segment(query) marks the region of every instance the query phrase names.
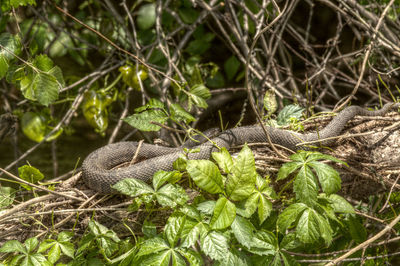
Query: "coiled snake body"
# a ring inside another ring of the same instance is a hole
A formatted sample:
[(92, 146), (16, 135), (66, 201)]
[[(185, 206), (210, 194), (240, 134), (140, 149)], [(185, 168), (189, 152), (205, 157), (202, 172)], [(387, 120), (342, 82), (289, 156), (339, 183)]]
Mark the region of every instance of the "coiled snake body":
[[(116, 193), (111, 187), (119, 181), (128, 178), (134, 178), (149, 182), (156, 171), (161, 170), (169, 171), (173, 170), (173, 162), (182, 154), (183, 148), (175, 148), (158, 146), (150, 144), (143, 143), (140, 148), (137, 158), (140, 162), (127, 167), (113, 168), (124, 163), (130, 162), (135, 155), (138, 146), (138, 142), (120, 142), (107, 145), (92, 152), (84, 161), (82, 167), (83, 178), (86, 184), (92, 189), (103, 194)], [(293, 150), (304, 149), (299, 143), (320, 140), (316, 145), (328, 146), (333, 140), (323, 140), (324, 139), (334, 137), (339, 135), (348, 121), (357, 115), (366, 116), (381, 116), (391, 109), (400, 107), (400, 103), (387, 103), (382, 109), (375, 111), (368, 111), (358, 106), (350, 106), (341, 111), (326, 127), (319, 131), (310, 133), (303, 134), (281, 129), (266, 127), (269, 135), (272, 142)], [(211, 140), (220, 148), (224, 147), (228, 149), (233, 146), (241, 145), (245, 143), (262, 142), (268, 142), (267, 138), (260, 126), (246, 126), (234, 128), (224, 131)], [(189, 154), (189, 159), (209, 159), (212, 153), (218, 149), (211, 142), (207, 142), (192, 148), (199, 148), (200, 152)]]

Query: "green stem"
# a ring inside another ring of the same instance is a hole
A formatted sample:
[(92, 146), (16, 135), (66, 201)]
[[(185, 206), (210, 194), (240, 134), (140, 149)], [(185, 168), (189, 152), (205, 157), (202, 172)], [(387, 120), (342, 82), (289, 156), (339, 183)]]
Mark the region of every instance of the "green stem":
[(107, 87), (102, 90), (104, 92), (106, 92), (114, 87), (121, 78), (122, 77), (122, 73), (120, 73), (118, 77)]

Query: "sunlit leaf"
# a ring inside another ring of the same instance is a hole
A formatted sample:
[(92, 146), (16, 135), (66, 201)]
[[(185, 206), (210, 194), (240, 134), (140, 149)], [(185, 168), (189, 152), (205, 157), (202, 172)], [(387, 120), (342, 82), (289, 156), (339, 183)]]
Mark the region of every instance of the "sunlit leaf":
[(201, 247), (203, 252), (211, 258), (217, 260), (221, 260), (225, 258), (229, 252), (229, 247), (227, 239), (222, 233), (215, 231), (210, 231), (201, 241)]
[(190, 176), (194, 181), (200, 188), (210, 193), (214, 193), (214, 194), (223, 192), (223, 186), (222, 177), (216, 165), (210, 161), (206, 160), (187, 160), (187, 171)]
[[(31, 183), (36, 183), (44, 178), (44, 176), (40, 171), (40, 170), (32, 166), (28, 165), (24, 165), (18, 168), (18, 173), (20, 178)], [(30, 186), (25, 184), (21, 184), (21, 186), (22, 186), (28, 190), (32, 189), (31, 188)]]
[(3, 186), (1, 187), (0, 188), (0, 210), (12, 204), (14, 200), (15, 196), (15, 189), (8, 187)]
[(154, 193), (154, 190), (147, 184), (143, 181), (138, 179), (131, 178), (127, 178), (120, 181), (114, 185), (112, 187), (122, 193), (129, 196), (134, 197), (139, 196), (143, 194)]
[(296, 198), (310, 206), (313, 206), (316, 200), (317, 200), (318, 190), (318, 186), (317, 181), (314, 175), (309, 167), (305, 166), (304, 166), (300, 168), (293, 185), (293, 189), (296, 194)]
[(236, 207), (234, 204), (224, 197), (220, 197), (217, 201), (214, 208), (214, 212), (210, 222), (210, 225), (212, 229), (224, 229), (230, 226), (235, 218), (236, 216)]
[(256, 230), (252, 223), (248, 220), (237, 215), (231, 226), (236, 239), (237, 239), (240, 244), (248, 248), (251, 248), (252, 244), (252, 240), (254, 236), (254, 234)]
[(286, 125), (290, 124), (290, 118), (293, 118), (300, 119), (304, 110), (305, 109), (297, 105), (287, 105), (280, 111), (277, 117), (277, 123), (280, 125)]
[(156, 122), (162, 124), (164, 124), (168, 119), (168, 117), (163, 111), (159, 110), (148, 110), (137, 114), (134, 114), (124, 119), (125, 123), (126, 122), (133, 127), (143, 131), (157, 131), (162, 128), (161, 127), (157, 125), (150, 123), (152, 122)]
[(255, 166), (254, 157), (251, 151), (245, 144), (235, 161), (231, 172), (228, 176), (226, 183), (226, 191), (229, 198), (235, 201), (239, 201), (248, 198), (255, 188), (256, 174)]
[(170, 107), (171, 117), (173, 120), (180, 121), (184, 121), (187, 123), (195, 121), (195, 119), (190, 113), (186, 112), (186, 111), (181, 105), (177, 104), (171, 104)]
[(278, 227), (280, 232), (285, 233), (286, 229), (287, 229), (296, 221), (299, 216), (307, 207), (308, 206), (302, 203), (296, 203), (287, 207), (279, 216), (277, 222)]
[(317, 175), (323, 191), (324, 192), (328, 195), (334, 193), (335, 193), (340, 190), (341, 186), (341, 179), (338, 172), (328, 165), (317, 161), (312, 161), (314, 162), (309, 162), (308, 165), (313, 168)]
[(275, 113), (278, 108), (278, 104), (276, 98), (274, 90), (267, 90), (265, 93), (263, 101), (264, 107), (264, 108), (267, 112), (266, 117), (268, 118), (274, 113)]
[(225, 173), (229, 173), (231, 170), (233, 166), (233, 161), (231, 156), (225, 147), (223, 147), (220, 151), (216, 152), (213, 152), (212, 155), (213, 158), (217, 163), (221, 170), (222, 169)]

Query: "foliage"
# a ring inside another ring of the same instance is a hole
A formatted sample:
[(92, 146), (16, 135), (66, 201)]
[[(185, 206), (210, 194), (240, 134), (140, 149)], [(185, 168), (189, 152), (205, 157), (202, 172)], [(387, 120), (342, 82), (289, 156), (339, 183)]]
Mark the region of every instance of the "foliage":
[[(275, 217), (270, 215), (275, 212), (272, 202), (280, 199), (271, 187), (269, 177), (263, 178), (256, 173), (253, 154), (246, 144), (235, 159), (224, 149), (213, 154), (216, 164), (208, 160), (189, 160), (184, 157), (186, 168), (182, 171), (159, 171), (154, 175), (151, 186), (137, 179), (124, 179), (113, 187), (122, 193), (135, 198), (131, 210), (137, 210), (143, 203), (149, 212), (157, 205), (173, 210), (161, 232), (147, 229), (150, 223), (144, 223), (143, 232), (148, 231), (143, 238), (138, 239), (134, 245), (120, 239), (115, 232), (93, 220), (89, 222), (88, 231), (81, 239), (76, 250), (71, 240), (72, 235), (61, 232), (56, 240), (50, 239), (44, 240), (36, 251), (39, 243), (37, 239), (26, 240), (25, 247), (17, 241), (9, 241), (0, 248), (0, 252), (19, 253), (8, 258), (16, 263), (22, 260), (55, 263), (63, 253), (77, 262), (98, 260), (100, 255), (107, 261), (145, 265), (152, 264), (163, 265), (171, 262), (175, 265), (183, 265), (187, 262), (194, 265), (203, 265), (203, 255), (221, 263), (235, 264), (257, 258), (269, 263), (283, 260), (285, 265), (292, 265), (296, 262), (285, 251), (308, 245), (331, 245), (333, 236), (340, 234), (348, 224), (352, 234), (356, 234), (357, 221), (353, 219), (354, 209), (345, 199), (334, 193), (340, 189), (340, 183), (337, 172), (329, 166), (318, 161), (323, 159), (343, 163), (335, 158), (315, 152), (300, 152), (291, 156), (292, 161), (283, 165), (278, 174), (278, 179), (285, 179), (297, 171), (291, 183), (297, 200), (293, 203), (281, 201), (286, 207)], [(184, 175), (188, 175), (203, 193), (191, 202), (185, 190), (177, 183)], [(321, 184), (322, 193), (318, 194), (319, 189), (313, 171)], [(43, 255), (47, 249), (49, 254)]]
[[(217, 94), (234, 93), (249, 86), (256, 97), (256, 107), (268, 125), (300, 131), (304, 129), (300, 120), (316, 110), (325, 110), (326, 104), (346, 99), (348, 88), (361, 83), (354, 98), (364, 100), (365, 95), (375, 99), (377, 94), (387, 101), (391, 85), (396, 87), (398, 61), (398, 2), (391, 6), (384, 20), (380, 16), (390, 0), (370, 1), (323, 1), (315, 5), (309, 1), (288, 1), (287, 7), (273, 1), (188, 1), (67, 1), (4, 0), (0, 4), (0, 52), (1, 110), (18, 115), (20, 132), (15, 132), (16, 145), (8, 136), (6, 147), (16, 147), (17, 159), (4, 168), (11, 169), (15, 165), (20, 178), (34, 184), (44, 180), (49, 170), (36, 163), (20, 166), (30, 153), (38, 152), (42, 164), (58, 164), (44, 157), (52, 154), (52, 160), (57, 160), (57, 151), (77, 164), (78, 157), (55, 147), (70, 144), (67, 140), (72, 136), (85, 135), (82, 142), (123, 139), (122, 134), (135, 128), (148, 139), (154, 138), (148, 132), (174, 128), (174, 141), (188, 138), (196, 142), (196, 135), (207, 136), (195, 129), (199, 119)], [(157, 171), (150, 184), (134, 179), (124, 179), (113, 188), (134, 199), (128, 209), (145, 218), (140, 232), (133, 231), (127, 236), (99, 221), (100, 212), (86, 215), (79, 213), (73, 226), (59, 231), (57, 213), (23, 216), (17, 222), (27, 231), (37, 225), (51, 235), (35, 237), (36, 231), (2, 243), (0, 249), (2, 262), (8, 265), (202, 265), (296, 265), (304, 258), (298, 254), (323, 253), (330, 259), (339, 251), (363, 242), (380, 228), (373, 223), (379, 221), (384, 225), (398, 213), (399, 192), (387, 193), (389, 212), (374, 214), (376, 221), (360, 216), (359, 212), (371, 213), (376, 210), (362, 205), (352, 206), (341, 193), (341, 179), (333, 164), (348, 165), (335, 157), (318, 152), (300, 151), (290, 156), (290, 161), (280, 165), (277, 174), (261, 176), (257, 173), (254, 156), (249, 146), (245, 145), (235, 157), (225, 147), (213, 153), (211, 160), (190, 160), (188, 155), (199, 151), (184, 148), (182, 156), (174, 163), (175, 171)], [(0, 186), (0, 217), (12, 206), (41, 194), (31, 186), (22, 183), (20, 187)], [(247, 102), (243, 99), (242, 110), (210, 119), (224, 129), (245, 120)], [(368, 246), (358, 257), (386, 255), (388, 247)], [(377, 92), (366, 82), (357, 82), (362, 75), (365, 80), (377, 80)], [(372, 195), (368, 206), (382, 206), (381, 200)], [(83, 146), (79, 155), (82, 159), (93, 147)], [(364, 51), (369, 49), (367, 69), (362, 64)], [(116, 224), (131, 229), (124, 218)], [(356, 32), (353, 39), (347, 40), (350, 31)], [(92, 128), (89, 133), (82, 132), (87, 125)], [(388, 259), (381, 257), (377, 262), (388, 263)], [(383, 27), (374, 30), (379, 20)], [(379, 83), (384, 85), (386, 91), (380, 91)], [(326, 22), (335, 26), (327, 28)], [(392, 230), (398, 233), (398, 226)]]

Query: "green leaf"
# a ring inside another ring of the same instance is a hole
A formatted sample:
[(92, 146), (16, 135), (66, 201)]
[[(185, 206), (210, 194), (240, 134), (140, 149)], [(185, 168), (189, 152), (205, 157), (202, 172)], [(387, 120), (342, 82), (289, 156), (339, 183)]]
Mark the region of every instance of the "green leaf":
[(47, 239), (40, 243), (37, 253), (42, 253), (53, 246), (57, 243), (56, 240), (51, 239)]
[(277, 121), (278, 125), (286, 125), (290, 124), (290, 118), (293, 118), (300, 119), (304, 110), (305, 109), (297, 105), (287, 105), (281, 110), (277, 117)]
[(0, 56), (0, 79), (2, 79), (6, 74), (8, 70), (9, 66), (7, 59), (4, 57)]
[(281, 266), (282, 265), (281, 262), (283, 262), (284, 266), (295, 266), (300, 265), (296, 260), (295, 258), (288, 254), (283, 252), (279, 251), (276, 256), (280, 255), (278, 256), (281, 258), (277, 258), (276, 264), (277, 266)]
[(182, 7), (178, 9), (178, 13), (183, 22), (187, 24), (191, 24), (195, 22), (199, 15), (199, 12), (193, 8), (189, 7)]
[[(44, 178), (44, 175), (36, 168), (32, 166), (26, 165), (25, 165), (18, 168), (18, 173), (20, 178), (31, 183), (36, 183)], [(21, 184), (21, 186), (22, 186), (28, 190), (32, 189), (31, 188), (29, 185)]]
[(173, 169), (174, 169), (178, 171), (185, 171), (187, 166), (187, 158), (183, 158), (185, 157), (183, 155), (179, 155), (181, 156), (176, 160), (173, 163)]
[(176, 121), (183, 121), (187, 123), (189, 123), (195, 121), (195, 119), (190, 113), (186, 112), (186, 110), (180, 105), (175, 103), (170, 105), (171, 118)]
[(255, 188), (256, 177), (256, 173), (254, 159), (253, 155), (251, 151), (246, 143), (238, 155), (231, 172), (228, 176), (226, 183), (226, 190), (227, 194), (231, 200), (238, 201), (245, 199), (251, 195)]
[(204, 235), (208, 232), (205, 226), (202, 222), (196, 222), (191, 220), (187, 220), (184, 225), (184, 227), (182, 231), (182, 236), (181, 247), (190, 247), (195, 245), (197, 240), (199, 239), (200, 235)]
[(205, 53), (211, 46), (211, 43), (208, 41), (204, 39), (197, 39), (189, 42), (187, 47), (185, 50), (191, 55), (201, 55)]
[(340, 196), (336, 194), (332, 194), (328, 197), (332, 202), (332, 204), (331, 205), (336, 213), (355, 213), (355, 211), (353, 207), (347, 200)]
[(272, 256), (253, 257), (253, 261), (255, 262), (255, 265), (260, 265), (279, 266), (294, 266), (301, 265), (295, 259), (295, 258), (286, 253), (279, 251), (278, 251)]
[(22, 47), (21, 41), (18, 35), (13, 35), (9, 33), (5, 32), (0, 35), (0, 45), (4, 47), (5, 48), (0, 48), (0, 58), (5, 61), (8, 62), (13, 59), (14, 59), (14, 55), (18, 55), (21, 53)]
[(355, 240), (356, 243), (360, 243), (364, 242), (367, 238), (367, 232), (365, 227), (354, 214), (349, 214), (344, 221), (350, 233), (351, 239)]
[(58, 261), (61, 255), (61, 249), (59, 245), (55, 244), (50, 250), (48, 254), (48, 258), (49, 262), (53, 263), (53, 264)]
[(222, 260), (230, 253), (229, 250), (228, 240), (227, 239), (223, 234), (216, 231), (210, 231), (201, 241), (201, 248), (204, 253), (211, 258), (217, 260)]
[(309, 160), (309, 161), (324, 160), (329, 160), (338, 163), (348, 166), (349, 165), (345, 162), (334, 157), (330, 155), (324, 154), (317, 152), (305, 152), (303, 151), (306, 155)]
[(293, 189), (296, 194), (296, 199), (300, 200), (301, 202), (305, 203), (310, 206), (314, 205), (317, 199), (318, 193), (318, 186), (314, 175), (310, 168), (308, 166), (304, 165), (304, 166), (300, 168), (299, 173), (298, 173), (294, 182)]
[(88, 226), (91, 232), (92, 233), (97, 237), (101, 236), (109, 238), (116, 242), (119, 242), (120, 240), (115, 232), (109, 229), (103, 225), (98, 222), (94, 221), (95, 220), (90, 220)]
[(169, 263), (171, 260), (173, 266), (186, 266), (187, 264), (179, 252), (179, 250), (174, 250), (172, 251), (171, 252), (171, 259), (167, 261)]
[(284, 164), (283, 164), (281, 168), (279, 169), (277, 177), (277, 181), (287, 178), (289, 175), (302, 166), (303, 165), (298, 163), (300, 162), (288, 162)]
[(207, 108), (208, 106), (208, 104), (206, 102), (207, 99), (211, 97), (211, 93), (210, 93), (209, 89), (202, 84), (197, 84), (193, 86), (187, 94), (188, 94), (189, 100), (189, 111), (191, 108), (192, 102), (197, 106), (201, 108)]
[(266, 256), (275, 254), (278, 248), (277, 240), (274, 235), (273, 233), (264, 230), (260, 230), (255, 233), (255, 234), (252, 239), (252, 243), (251, 245), (250, 252), (258, 255), (262, 255)]
[(60, 68), (57, 66), (54, 67), (48, 71), (48, 75), (49, 74), (55, 77), (57, 81), (59, 86), (65, 86), (65, 82), (63, 76), (61, 68)]
[(301, 162), (302, 164), (307, 162), (311, 160), (307, 160), (307, 157), (314, 153), (313, 152), (305, 151), (299, 151), (296, 153), (291, 155), (289, 158), (293, 161)]
[(73, 243), (66, 242), (62, 242), (61, 241), (60, 246), (62, 253), (71, 258), (75, 258), (74, 257), (75, 248)]
[(74, 234), (72, 232), (68, 232), (64, 231), (62, 232), (60, 232), (57, 237), (57, 241), (61, 243), (66, 243), (70, 241), (72, 241)]
[(198, 210), (202, 213), (210, 216), (212, 215), (216, 204), (216, 201), (211, 201), (205, 201), (198, 204), (197, 205), (197, 210)]
[(201, 221), (201, 217), (200, 212), (193, 206), (195, 205), (190, 205), (184, 204), (179, 210), (180, 212), (193, 219), (197, 221)]
[(250, 258), (255, 256), (249, 256), (248, 253), (241, 248), (232, 248), (234, 249), (230, 249), (231, 253), (227, 254), (225, 258), (221, 260), (214, 264), (212, 265), (219, 266), (228, 266), (237, 265), (244, 266), (257, 265), (251, 263)]
[(206, 191), (214, 194), (223, 192), (223, 186), (222, 177), (219, 171), (217, 166), (209, 160), (187, 160), (187, 171), (191, 178), (193, 179), (197, 186)]
[(6, 75), (6, 81), (12, 84), (16, 84), (19, 82), (26, 76), (24, 68), (17, 65), (10, 65), (10, 66)]
[(68, 232), (62, 232), (58, 235), (57, 240), (49, 239), (47, 239), (40, 243), (37, 253), (42, 253), (45, 251), (50, 248), (49, 252), (48, 253), (48, 260), (53, 264), (57, 261), (58, 261), (61, 255), (61, 252), (71, 258), (74, 258), (74, 244), (70, 242), (72, 238), (72, 233)]
[(230, 81), (234, 78), (238, 71), (240, 67), (240, 61), (233, 55), (227, 59), (224, 64), (224, 69), (227, 79)]
[(238, 242), (245, 247), (249, 249), (250, 249), (253, 243), (254, 232), (256, 231), (255, 227), (253, 225), (250, 221), (239, 216), (236, 216), (236, 217), (231, 226), (234, 235)]
[(10, 187), (6, 187), (2, 186), (1, 188), (0, 186), (0, 210), (12, 204), (14, 200), (15, 196), (15, 189), (14, 189)]
[(306, 205), (302, 203), (295, 203), (286, 208), (279, 216), (277, 221), (277, 225), (281, 233), (285, 234), (287, 228), (288, 228), (294, 223), (295, 223), (300, 214), (306, 209), (307, 209), (307, 205)]
[(264, 107), (264, 108), (267, 112), (266, 117), (269, 118), (272, 114), (276, 112), (278, 108), (278, 104), (276, 99), (275, 92), (274, 90), (267, 90), (265, 93), (263, 101)]
[(269, 187), (270, 179), (270, 178), (268, 175), (264, 178), (259, 175), (257, 175), (256, 180), (256, 187), (257, 187), (259, 191), (263, 192), (265, 195), (270, 196), (273, 194), (273, 191), (271, 187)]
[(317, 175), (323, 191), (324, 192), (328, 195), (334, 193), (335, 193), (340, 190), (341, 186), (341, 179), (338, 172), (335, 170), (330, 166), (324, 163), (313, 161), (314, 162), (309, 162), (308, 165), (313, 168)]
[(156, 237), (157, 235), (157, 230), (156, 225), (154, 225), (151, 221), (145, 220), (142, 226), (142, 231), (145, 236), (145, 237), (149, 238)]
[(207, 77), (206, 82), (207, 87), (214, 88), (220, 88), (224, 87), (226, 83), (225, 82), (224, 76), (222, 75), (220, 71), (219, 71), (214, 74), (214, 75)]
[(36, 56), (33, 62), (33, 65), (39, 69), (45, 72), (46, 72), (50, 71), (53, 67), (53, 61), (46, 55), (39, 55), (37, 56)]
[(266, 198), (260, 193), (258, 205), (258, 217), (261, 225), (270, 215), (272, 210), (272, 205), (271, 201)]
[(155, 254), (159, 252), (170, 248), (165, 240), (162, 239), (158, 237), (156, 237), (147, 240), (142, 243), (139, 251), (137, 254), (138, 258), (139, 257), (151, 254)]
[(167, 182), (175, 183), (176, 181), (180, 179), (182, 175), (180, 172), (176, 171), (172, 171), (166, 172), (168, 171), (158, 170), (154, 175), (152, 181), (154, 189), (157, 190), (164, 184)]
[(147, 110), (140, 113), (134, 114), (130, 116), (123, 119), (126, 122), (133, 127), (143, 131), (157, 131), (162, 128), (161, 127), (157, 125), (150, 123), (152, 122), (156, 122), (162, 124), (163, 124), (168, 120), (168, 116), (161, 110)]
[(52, 58), (65, 56), (70, 49), (74, 47), (74, 43), (72, 41), (71, 37), (65, 32), (60, 32), (59, 35), (50, 47), (49, 54)]
[(313, 243), (318, 242), (319, 238), (323, 238), (328, 245), (332, 239), (332, 230), (328, 222), (324, 217), (320, 215), (314, 210), (308, 207), (302, 214), (298, 222), (296, 229), (296, 233), (300, 240), (304, 243)]
[[(187, 250), (179, 249), (178, 252), (188, 260), (189, 265), (198, 266), (205, 265), (201, 256), (201, 255), (193, 250), (189, 249)], [(186, 265), (186, 264), (187, 263), (183, 264)]]
[(34, 249), (38, 246), (39, 242), (39, 241), (36, 237), (32, 237), (25, 240), (24, 244), (28, 253), (32, 253)]
[(328, 219), (317, 212), (315, 212), (318, 224), (318, 228), (321, 236), (325, 241), (325, 243), (327, 246), (331, 244), (333, 235), (333, 231), (329, 223)]
[(14, 256), (10, 263), (10, 265), (18, 265), (22, 264), (20, 262), (21, 259), (25, 258), (23, 262), (24, 264), (28, 263), (25, 261), (27, 261), (26, 257), (25, 259), (26, 255), (23, 255), (22, 254)]
[(133, 197), (139, 196), (145, 194), (150, 194), (154, 193), (154, 190), (147, 184), (143, 181), (138, 179), (132, 178), (128, 178), (120, 181), (116, 184), (112, 186), (113, 188), (117, 190), (123, 194)]
[(10, 3), (12, 7), (16, 8), (20, 6), (35, 5), (36, 5), (36, 1), (34, 0), (13, 0), (8, 3)]
[(41, 105), (47, 106), (51, 103), (58, 99), (59, 89), (59, 84), (56, 77), (52, 75), (47, 73), (40, 72), (30, 75), (28, 75), (21, 80), (21, 90), (25, 98), (35, 101), (36, 99)]
[(164, 235), (167, 240), (168, 240), (170, 247), (175, 247), (177, 243), (181, 236), (181, 232), (183, 231), (184, 226), (186, 222), (186, 218), (183, 216), (178, 217), (174, 216), (170, 216), (168, 219), (167, 223), (164, 228)]
[(168, 266), (170, 261), (172, 260), (172, 255), (176, 252), (173, 250), (163, 250), (163, 251), (151, 255), (146, 257), (139, 265), (142, 266)]
[(25, 248), (19, 241), (15, 240), (10, 240), (6, 242), (0, 247), (0, 252), (7, 253), (14, 252), (26, 254), (27, 252), (27, 250)]
[(34, 77), (32, 74), (28, 74), (21, 79), (20, 84), (22, 93), (26, 99), (33, 100), (31, 101), (36, 101), (37, 99), (35, 93), (36, 95), (33, 85), (32, 87)]
[[(105, 256), (109, 257), (113, 255), (117, 250), (118, 252), (119, 245), (117, 244), (121, 241), (120, 240), (115, 232), (109, 229), (103, 225), (93, 220), (90, 220), (88, 225), (90, 232), (89, 237), (95, 239), (97, 247), (103, 252)], [(85, 249), (85, 245), (81, 244), (79, 248), (77, 252), (78, 254), (80, 250)]]
[(149, 3), (151, 4), (146, 4), (141, 6), (138, 12), (137, 21), (138, 27), (142, 30), (147, 30), (151, 28), (155, 23), (156, 19), (156, 7), (154, 3)]
[(232, 170), (233, 166), (233, 161), (231, 156), (228, 151), (224, 146), (220, 151), (216, 152), (212, 152), (212, 157), (217, 163), (220, 169), (222, 169), (225, 173), (229, 173)]
[(284, 235), (284, 236), (281, 242), (280, 243), (280, 248), (283, 249), (290, 250), (298, 248), (302, 246), (302, 243), (296, 238), (296, 234), (294, 232), (290, 232), (290, 233)]
[(212, 229), (224, 229), (230, 226), (235, 218), (236, 216), (236, 207), (234, 204), (224, 197), (220, 197), (217, 201), (215, 205), (214, 212), (210, 222), (210, 225)]
[(158, 190), (155, 194), (158, 203), (163, 206), (167, 206), (173, 208), (178, 204), (178, 205), (182, 205), (186, 203), (189, 199), (189, 198), (184, 189), (181, 187), (177, 185), (170, 184), (168, 183)]
[(258, 192), (254, 192), (246, 199), (240, 202), (237, 209), (237, 213), (242, 216), (248, 218), (250, 218), (256, 210), (259, 202), (259, 198), (261, 194)]
[(296, 233), (299, 238), (299, 240), (303, 242), (304, 243), (312, 243), (317, 241), (321, 236), (318, 228), (318, 224), (315, 212), (313, 209), (307, 208), (302, 214), (298, 222), (296, 229)]
[[(31, 259), (34, 263), (34, 265), (38, 265), (38, 262), (40, 265), (47, 266), (51, 266), (55, 265), (53, 264), (47, 260), (45, 256), (41, 254), (36, 253), (31, 256)], [(36, 261), (36, 262), (34, 261), (35, 259)]]

